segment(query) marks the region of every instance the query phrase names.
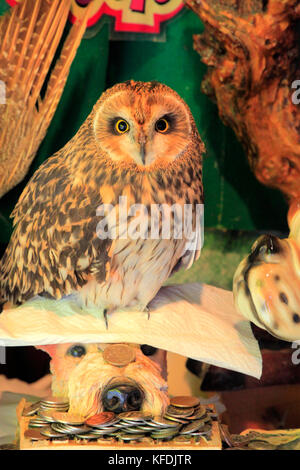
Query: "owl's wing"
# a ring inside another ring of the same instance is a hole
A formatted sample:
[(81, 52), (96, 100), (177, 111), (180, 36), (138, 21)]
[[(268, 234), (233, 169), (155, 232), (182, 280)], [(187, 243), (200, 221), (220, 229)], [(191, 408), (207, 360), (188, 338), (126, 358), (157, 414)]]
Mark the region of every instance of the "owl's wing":
[(98, 189), (73, 180), (59, 153), (46, 161), (34, 175), (22, 194), (12, 214), (15, 228), (9, 244), (0, 264), (0, 290), (2, 299), (17, 302), (21, 302), (40, 293), (46, 292), (56, 298), (72, 293), (85, 284), (92, 275), (98, 281), (104, 280), (109, 266), (109, 259), (108, 252), (112, 241), (98, 238), (97, 233), (97, 225), (99, 218), (95, 213), (101, 201)]
[(204, 212), (204, 205), (201, 205), (199, 212), (196, 217), (196, 221), (194, 230), (191, 229), (189, 236), (189, 240), (186, 242), (184, 250), (182, 255), (174, 267), (170, 275), (170, 276), (181, 269), (189, 269), (193, 264), (193, 263), (199, 259), (204, 240), (204, 222), (203, 218)]

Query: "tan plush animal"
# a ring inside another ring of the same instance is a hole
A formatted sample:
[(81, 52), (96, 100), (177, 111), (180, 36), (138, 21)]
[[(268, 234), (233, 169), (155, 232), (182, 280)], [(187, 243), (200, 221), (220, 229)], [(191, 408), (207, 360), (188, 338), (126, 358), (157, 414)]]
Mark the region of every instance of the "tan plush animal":
[(38, 346), (51, 356), (51, 371), (53, 375), (52, 391), (55, 396), (68, 398), (70, 405), (69, 412), (88, 417), (98, 413), (104, 410), (118, 412), (139, 410), (159, 415), (163, 413), (169, 403), (167, 391), (167, 384), (163, 375), (166, 377), (166, 352), (146, 345), (112, 344), (102, 344), (63, 344)]

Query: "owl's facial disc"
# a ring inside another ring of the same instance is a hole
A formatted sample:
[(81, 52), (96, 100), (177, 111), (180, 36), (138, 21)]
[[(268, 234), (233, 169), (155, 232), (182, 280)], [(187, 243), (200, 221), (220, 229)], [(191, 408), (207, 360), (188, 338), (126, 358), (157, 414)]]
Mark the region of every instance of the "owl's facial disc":
[(147, 167), (155, 163), (169, 164), (183, 152), (188, 144), (191, 131), (190, 117), (183, 103), (171, 95), (149, 94), (138, 96), (125, 90), (112, 96), (104, 102), (97, 111), (94, 127), (97, 140), (102, 150), (114, 161), (135, 162), (138, 166)]

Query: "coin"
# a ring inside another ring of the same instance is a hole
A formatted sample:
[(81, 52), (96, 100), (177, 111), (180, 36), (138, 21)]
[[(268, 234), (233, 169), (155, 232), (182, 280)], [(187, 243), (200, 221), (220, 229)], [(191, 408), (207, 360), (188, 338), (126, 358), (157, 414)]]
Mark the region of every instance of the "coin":
[(119, 433), (118, 436), (118, 438), (124, 441), (138, 440), (144, 437), (144, 434), (135, 434)]
[(194, 411), (194, 408), (177, 408), (171, 405), (167, 407), (166, 414), (173, 416), (184, 417), (182, 418), (187, 417), (193, 415)]
[(103, 359), (108, 363), (114, 366), (119, 367), (123, 367), (132, 362), (135, 361), (136, 355), (135, 349), (129, 345), (123, 344), (111, 344), (104, 349), (103, 355)]
[(40, 410), (39, 409), (38, 414), (44, 421), (49, 422), (55, 422), (55, 420), (53, 416), (54, 410)]
[(198, 406), (200, 403), (200, 402), (199, 398), (190, 396), (178, 396), (170, 399), (170, 405), (181, 408), (186, 408)]
[(51, 395), (41, 400), (41, 404), (52, 405), (59, 406), (68, 405), (69, 403), (68, 399), (64, 397), (59, 397)]
[(124, 412), (119, 414), (118, 417), (122, 420), (131, 422), (132, 421), (145, 421), (150, 420), (152, 419), (152, 415), (148, 413), (143, 413), (139, 411), (133, 411), (129, 412)]
[(33, 441), (44, 440), (45, 440), (45, 437), (41, 434), (39, 430), (31, 429), (27, 429), (24, 434), (24, 437)]
[(40, 428), (47, 427), (49, 424), (49, 422), (43, 421), (34, 420), (30, 420), (29, 424), (28, 425), (29, 428)]
[(128, 428), (126, 428), (126, 433), (132, 434), (133, 432), (133, 434), (138, 433), (144, 434), (146, 432), (142, 430), (135, 426), (132, 427)]
[(58, 432), (60, 432), (66, 434), (82, 434), (86, 432), (90, 432), (90, 428), (87, 426), (81, 426), (75, 427), (77, 426), (71, 426), (67, 424), (57, 423), (52, 423), (51, 426), (52, 429)]
[(94, 428), (90, 429), (90, 432), (96, 435), (103, 435), (108, 434), (117, 430), (116, 429), (115, 427), (106, 427), (101, 429), (99, 428)]
[(195, 411), (193, 415), (186, 417), (187, 420), (199, 419), (203, 417), (207, 414), (206, 411), (207, 410), (203, 407), (201, 407), (196, 411)]
[(178, 424), (178, 422), (165, 419), (164, 417), (158, 417), (160, 416), (156, 417), (155, 417), (149, 422), (148, 423), (149, 426), (153, 426), (161, 428), (167, 427), (168, 428), (177, 428)]
[(169, 437), (175, 437), (173, 436), (177, 435), (177, 430), (169, 429), (167, 430), (156, 431), (151, 433), (151, 437), (157, 439), (155, 438), (159, 438), (163, 439)]
[(35, 415), (39, 409), (40, 406), (40, 402), (37, 402), (30, 405), (25, 408), (24, 409), (22, 415), (23, 416), (27, 417)]
[(97, 427), (111, 422), (115, 418), (115, 414), (112, 412), (101, 412), (103, 413), (99, 413), (92, 416), (85, 421), (85, 424), (92, 427)]
[(205, 424), (203, 420), (196, 420), (182, 427), (181, 431), (180, 429), (180, 434), (189, 434), (199, 430), (200, 429), (205, 427)]
[(57, 432), (53, 430), (50, 426), (44, 428), (40, 431), (42, 435), (47, 437), (50, 438), (62, 437), (62, 433)]
[(176, 422), (177, 423), (186, 424), (187, 422), (187, 421), (181, 418), (167, 415), (166, 413), (164, 416), (165, 419)]
[(54, 411), (52, 417), (53, 415), (54, 420), (60, 423), (64, 423), (72, 425), (79, 425), (83, 424), (84, 420), (83, 420), (82, 416), (79, 415), (66, 412), (64, 412)]
[(84, 439), (91, 440), (96, 440), (98, 439), (97, 435), (89, 433), (84, 433), (86, 434), (76, 434), (76, 438), (78, 438), (82, 440)]

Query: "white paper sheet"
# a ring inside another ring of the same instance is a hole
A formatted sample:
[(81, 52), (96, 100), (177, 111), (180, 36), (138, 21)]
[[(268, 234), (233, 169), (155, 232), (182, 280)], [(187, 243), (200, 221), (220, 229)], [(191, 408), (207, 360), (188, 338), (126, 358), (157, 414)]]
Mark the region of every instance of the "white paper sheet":
[(150, 305), (150, 320), (146, 319), (148, 314), (134, 311), (117, 311), (109, 316), (109, 327), (107, 331), (102, 313), (95, 308), (83, 310), (71, 297), (58, 301), (41, 298), (36, 298), (17, 308), (3, 311), (0, 317), (0, 345), (11, 346), (51, 344), (77, 342), (83, 343), (100, 342), (111, 343), (122, 342), (147, 344), (211, 364), (241, 372), (259, 378), (262, 370), (262, 360), (258, 345), (251, 331), (250, 323), (235, 310), (232, 292), (206, 285), (196, 283), (163, 287)]

